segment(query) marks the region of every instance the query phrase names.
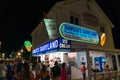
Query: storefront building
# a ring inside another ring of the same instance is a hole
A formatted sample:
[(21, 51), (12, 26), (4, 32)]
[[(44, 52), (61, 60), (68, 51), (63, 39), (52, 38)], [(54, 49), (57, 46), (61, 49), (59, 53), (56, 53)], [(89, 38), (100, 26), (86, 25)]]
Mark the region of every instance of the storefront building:
[[(42, 61), (46, 61), (44, 62), (48, 61), (52, 63), (53, 62), (58, 61), (59, 63), (68, 62), (66, 60), (68, 59), (65, 59), (63, 54), (67, 52), (71, 52), (71, 42), (72, 41), (61, 38), (58, 38), (56, 39), (55, 39), (44, 44), (39, 46), (33, 50), (32, 54), (34, 55), (32, 56), (40, 56), (41, 60)], [(53, 66), (55, 65), (50, 65)]]
[[(33, 50), (32, 52), (33, 56), (40, 57), (41, 61), (48, 61), (52, 64), (52, 61), (58, 61), (59, 63), (66, 62), (66, 63), (71, 65), (72, 67), (72, 79), (77, 79), (81, 78), (81, 74), (80, 67), (81, 62), (85, 62), (88, 67), (90, 68), (97, 69), (101, 72), (104, 72), (104, 67), (107, 63), (108, 64), (115, 70), (119, 70), (120, 68), (120, 50), (115, 50), (114, 45), (111, 29), (115, 27), (113, 25), (107, 17), (94, 0), (66, 0), (56, 3), (48, 13), (46, 18), (43, 19), (34, 30), (31, 34), (32, 36), (32, 40)], [(88, 74), (92, 72), (88, 70)]]

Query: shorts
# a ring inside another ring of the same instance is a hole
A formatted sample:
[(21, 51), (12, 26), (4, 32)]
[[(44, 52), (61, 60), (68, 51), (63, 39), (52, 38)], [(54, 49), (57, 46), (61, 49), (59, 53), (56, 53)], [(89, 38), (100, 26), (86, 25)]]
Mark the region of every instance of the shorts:
[(83, 78), (85, 79), (86, 78), (86, 74), (83, 74)]

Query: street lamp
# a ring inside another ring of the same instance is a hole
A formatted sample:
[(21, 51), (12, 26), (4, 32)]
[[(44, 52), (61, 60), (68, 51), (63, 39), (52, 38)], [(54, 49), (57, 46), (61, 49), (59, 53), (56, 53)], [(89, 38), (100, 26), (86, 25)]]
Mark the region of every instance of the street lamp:
[(20, 52), (21, 52), (22, 54), (23, 50), (22, 48)]
[(18, 52), (18, 56), (21, 56), (21, 54), (22, 53)]

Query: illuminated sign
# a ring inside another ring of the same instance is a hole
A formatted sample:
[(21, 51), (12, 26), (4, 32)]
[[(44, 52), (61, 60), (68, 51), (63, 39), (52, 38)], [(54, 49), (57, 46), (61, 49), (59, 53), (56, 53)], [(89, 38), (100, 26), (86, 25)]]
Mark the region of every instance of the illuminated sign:
[(70, 49), (71, 45), (70, 47), (71, 41), (69, 40), (59, 38), (59, 48), (62, 49)]
[(51, 41), (47, 43), (37, 47), (37, 48), (34, 49), (32, 53), (35, 54), (40, 54), (44, 53), (48, 51), (54, 50), (58, 49), (56, 50), (63, 49), (70, 49), (70, 47), (71, 41), (69, 40), (64, 39), (60, 38), (58, 38), (56, 39)]
[(49, 39), (56, 38), (57, 36), (57, 27), (56, 20), (52, 19), (44, 19), (45, 26), (49, 37)]
[(106, 39), (106, 34), (104, 32), (101, 36), (100, 43), (101, 46), (104, 46)]
[(64, 38), (70, 40), (78, 41), (83, 42), (97, 44), (99, 43), (99, 36), (97, 32), (93, 30), (82, 27), (77, 25), (66, 23), (62, 23), (59, 28), (60, 35)]
[(32, 45), (30, 41), (28, 40), (24, 42), (24, 46), (25, 46), (28, 52), (31, 52)]

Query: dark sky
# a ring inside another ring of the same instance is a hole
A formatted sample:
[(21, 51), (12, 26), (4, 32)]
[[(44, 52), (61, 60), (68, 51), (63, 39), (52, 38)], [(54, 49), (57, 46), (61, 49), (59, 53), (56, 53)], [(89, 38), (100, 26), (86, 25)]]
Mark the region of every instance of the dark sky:
[[(23, 45), (25, 40), (31, 40), (31, 38), (30, 34), (37, 25), (42, 18), (43, 17), (42, 13), (45, 12), (47, 12), (52, 6), (56, 2), (61, 0), (0, 0), (0, 41), (2, 41), (2, 51), (8, 51), (15, 50), (19, 48)], [(120, 24), (119, 22), (120, 16), (120, 9), (119, 0), (96, 0), (97, 2), (105, 12), (108, 16), (109, 18), (115, 26), (117, 31), (119, 32), (119, 28)], [(116, 38), (115, 41), (118, 41)]]
[(115, 48), (116, 48), (120, 49), (120, 34), (119, 36), (120, 32), (120, 3), (119, 5), (120, 1), (120, 0), (96, 0), (97, 2), (105, 13), (111, 21), (115, 27), (116, 28), (112, 29), (113, 33), (113, 38), (115, 39), (113, 39), (115, 44)]

